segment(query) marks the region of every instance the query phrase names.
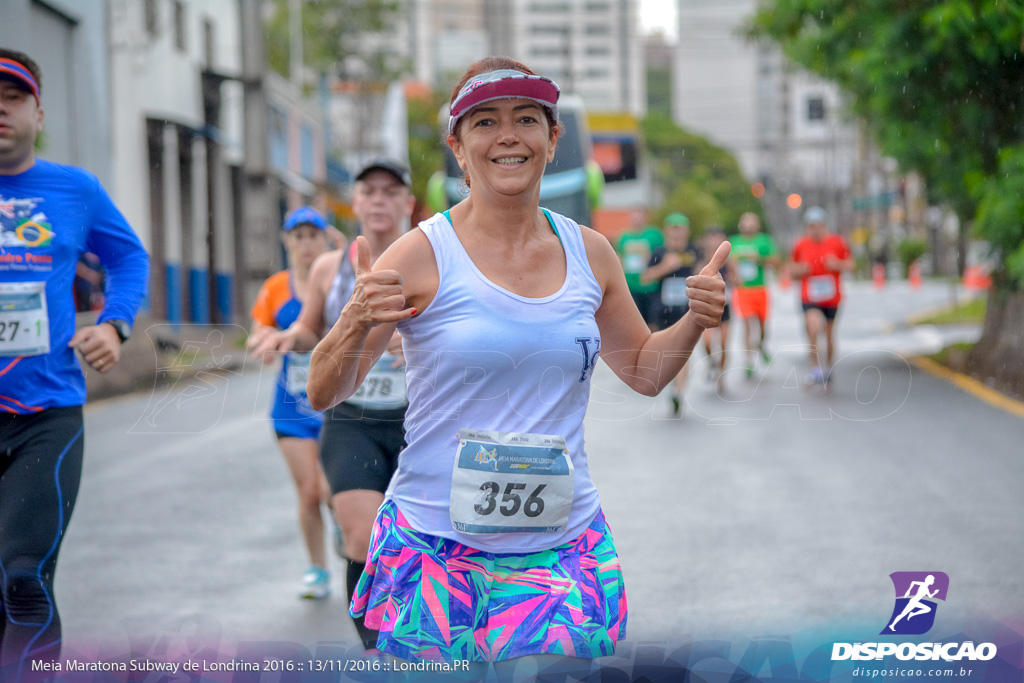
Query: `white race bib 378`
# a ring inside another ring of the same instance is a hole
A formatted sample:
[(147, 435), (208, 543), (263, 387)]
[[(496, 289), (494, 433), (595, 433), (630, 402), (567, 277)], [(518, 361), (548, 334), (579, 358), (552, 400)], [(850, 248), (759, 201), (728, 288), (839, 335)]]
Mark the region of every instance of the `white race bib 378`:
[(403, 407), (408, 404), (407, 394), (405, 368), (404, 364), (397, 367), (393, 367), (397, 357), (392, 354), (385, 352), (371, 369), (361, 385), (351, 397), (344, 402), (348, 404), (375, 409), (390, 409)]

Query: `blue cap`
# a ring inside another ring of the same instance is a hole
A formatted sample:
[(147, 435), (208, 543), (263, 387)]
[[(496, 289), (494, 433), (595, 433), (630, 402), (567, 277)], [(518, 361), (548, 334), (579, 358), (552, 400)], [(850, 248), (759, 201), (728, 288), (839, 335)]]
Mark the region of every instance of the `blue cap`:
[(817, 206), (813, 206), (808, 208), (804, 214), (803, 219), (805, 224), (824, 223), (826, 222), (826, 211), (822, 208)]
[(289, 231), (298, 226), (308, 224), (313, 226), (320, 230), (326, 230), (328, 224), (322, 215), (314, 209), (308, 206), (304, 206), (291, 211), (285, 218), (283, 225), (283, 231)]

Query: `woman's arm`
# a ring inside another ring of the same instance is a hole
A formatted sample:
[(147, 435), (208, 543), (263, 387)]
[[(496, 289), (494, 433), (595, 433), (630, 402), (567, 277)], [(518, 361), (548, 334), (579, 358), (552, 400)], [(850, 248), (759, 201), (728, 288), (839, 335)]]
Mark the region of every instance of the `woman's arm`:
[(356, 280), (352, 296), (342, 311), (340, 318), (312, 352), (307, 392), (311, 406), (317, 410), (324, 410), (346, 399), (354, 393), (391, 340), (397, 323), (410, 318), (429, 303), (437, 289), (437, 272), (429, 242), (418, 230), (405, 235), (388, 248), (371, 270), (369, 245), (363, 236), (357, 238)]
[(690, 356), (704, 329), (719, 325), (725, 302), (725, 283), (717, 272), (729, 255), (729, 243), (723, 243), (700, 274), (687, 278), (687, 295), (690, 301), (690, 311), (673, 326), (652, 334), (646, 326), (629, 293), (623, 272), (610, 245), (604, 237), (590, 230), (584, 230), (588, 258), (604, 293), (596, 318), (601, 334), (601, 357), (628, 386), (645, 395), (657, 395), (678, 373)]
[(292, 351), (308, 352), (316, 346), (323, 334), (323, 313), (324, 303), (335, 273), (347, 251), (332, 251), (318, 257), (311, 268), (307, 290), (304, 295), (300, 313), (295, 322), (285, 330), (265, 329), (259, 334), (251, 334), (248, 346), (252, 356), (269, 363), (276, 354)]

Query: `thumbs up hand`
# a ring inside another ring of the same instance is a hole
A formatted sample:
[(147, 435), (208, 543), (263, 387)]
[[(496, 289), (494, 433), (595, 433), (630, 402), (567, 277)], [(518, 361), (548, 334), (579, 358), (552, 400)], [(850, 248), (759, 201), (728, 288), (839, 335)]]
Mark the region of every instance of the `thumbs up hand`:
[(352, 296), (345, 308), (346, 313), (356, 322), (367, 327), (372, 327), (382, 323), (396, 323), (411, 317), (417, 312), (415, 308), (406, 308), (406, 301), (403, 294), (401, 274), (393, 270), (371, 271), (370, 248), (365, 237), (359, 235), (356, 239), (355, 283)]
[(689, 299), (689, 308), (691, 319), (698, 325), (703, 328), (717, 327), (720, 323), (726, 301), (725, 290), (725, 284), (719, 272), (728, 258), (731, 248), (730, 242), (723, 242), (718, 248), (707, 265), (696, 275), (686, 278), (687, 288), (686, 293)]

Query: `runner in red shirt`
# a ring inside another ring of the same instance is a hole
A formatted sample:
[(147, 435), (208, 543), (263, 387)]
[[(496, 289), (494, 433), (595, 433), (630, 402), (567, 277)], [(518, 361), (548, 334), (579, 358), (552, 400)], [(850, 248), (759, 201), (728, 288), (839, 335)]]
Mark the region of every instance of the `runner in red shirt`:
[(836, 316), (841, 300), (841, 287), (840, 274), (854, 270), (855, 264), (848, 245), (841, 236), (827, 232), (826, 213), (821, 207), (810, 207), (804, 215), (806, 234), (795, 243), (792, 253), (790, 271), (792, 277), (799, 279), (801, 284), (801, 298), (810, 350), (811, 371), (806, 380), (808, 384), (824, 385), (828, 380), (827, 372), (821, 366), (817, 345), (819, 336), (823, 327), (827, 344), (827, 362), (825, 366), (828, 370), (832, 368), (835, 348), (833, 330)]

